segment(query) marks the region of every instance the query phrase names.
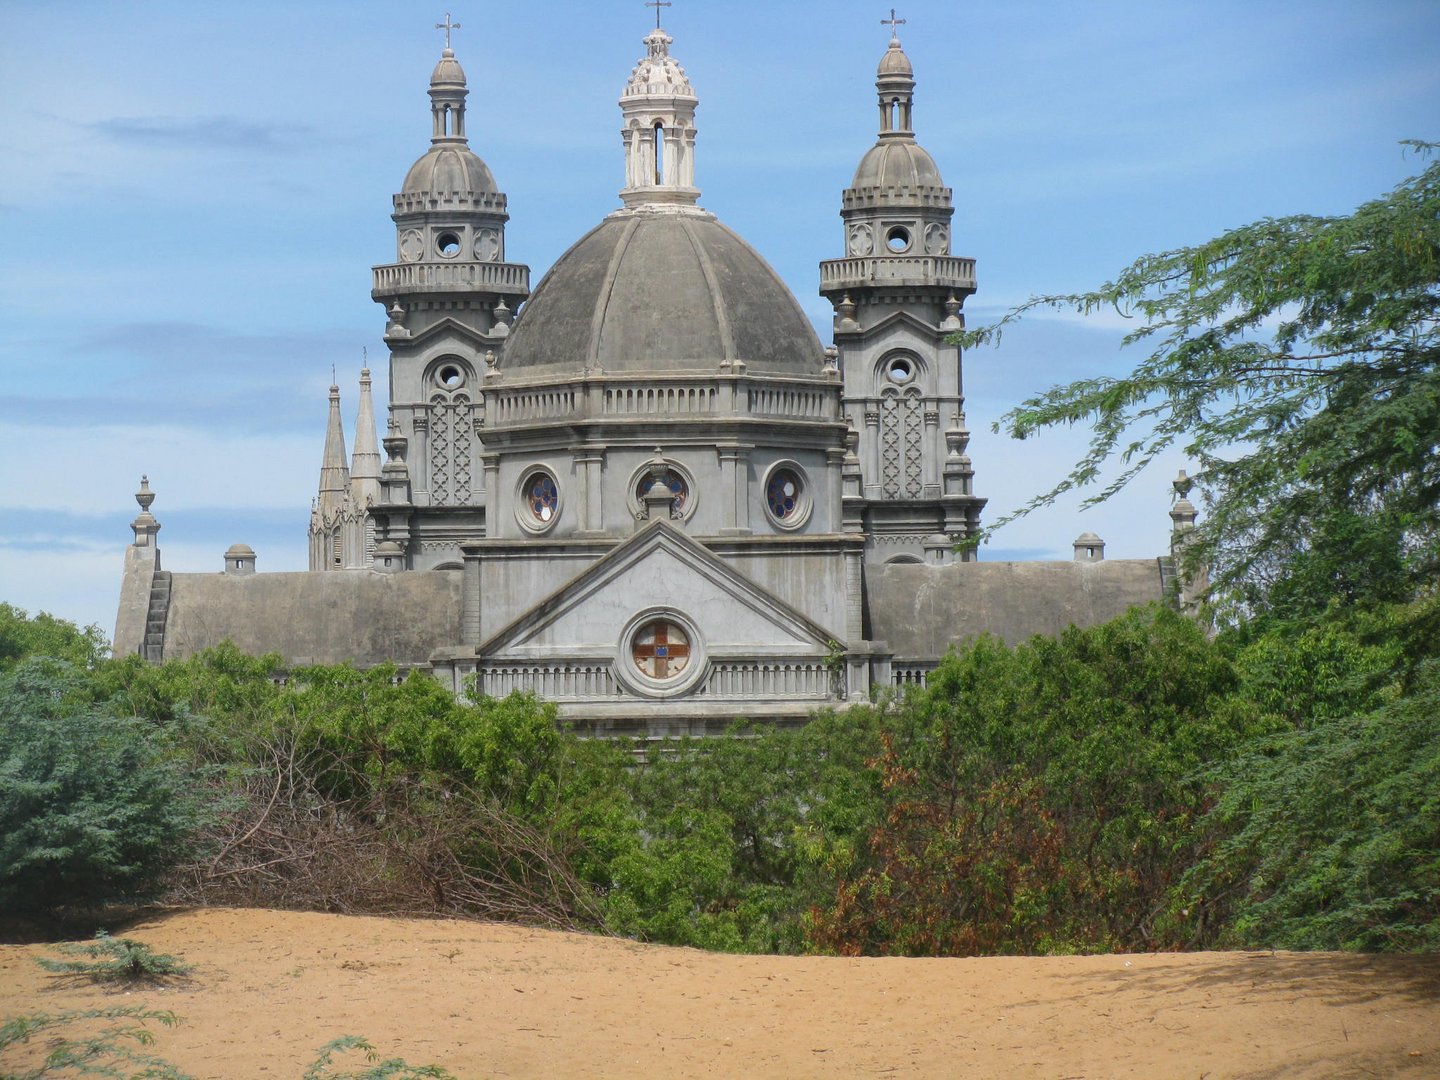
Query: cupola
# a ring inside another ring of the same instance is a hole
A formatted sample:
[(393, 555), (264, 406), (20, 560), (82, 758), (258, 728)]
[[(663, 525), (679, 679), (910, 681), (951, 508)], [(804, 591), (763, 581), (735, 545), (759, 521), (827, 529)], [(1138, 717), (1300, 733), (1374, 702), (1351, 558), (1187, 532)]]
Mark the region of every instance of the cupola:
[(620, 195), (626, 207), (646, 205), (695, 205), (700, 194), (695, 185), (694, 150), (696, 133), (694, 115), (698, 100), (682, 66), (668, 53), (673, 40), (660, 26), (657, 6), (656, 28), (643, 39), (647, 52), (635, 66), (621, 96), (626, 177), (625, 186)]

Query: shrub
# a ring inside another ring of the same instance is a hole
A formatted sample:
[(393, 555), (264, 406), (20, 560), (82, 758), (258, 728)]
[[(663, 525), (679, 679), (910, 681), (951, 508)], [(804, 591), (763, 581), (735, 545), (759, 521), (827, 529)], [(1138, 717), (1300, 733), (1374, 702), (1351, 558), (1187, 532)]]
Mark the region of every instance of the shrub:
[(99, 930), (93, 943), (60, 943), (53, 948), (64, 955), (85, 957), (89, 959), (63, 960), (37, 957), (37, 964), (54, 973), (86, 977), (101, 982), (125, 982), (158, 981), (168, 977), (188, 974), (192, 969), (173, 955), (155, 953), (148, 945), (130, 938), (113, 939), (105, 930)]
[(165, 730), (138, 719), (117, 716), (93, 700), (94, 686), (84, 673), (58, 660), (30, 659), (0, 679), (0, 909), (17, 916), (50, 916), (64, 909), (81, 909), (153, 896), (167, 872), (190, 855), (203, 812), (192, 793), (194, 778), (168, 753)]

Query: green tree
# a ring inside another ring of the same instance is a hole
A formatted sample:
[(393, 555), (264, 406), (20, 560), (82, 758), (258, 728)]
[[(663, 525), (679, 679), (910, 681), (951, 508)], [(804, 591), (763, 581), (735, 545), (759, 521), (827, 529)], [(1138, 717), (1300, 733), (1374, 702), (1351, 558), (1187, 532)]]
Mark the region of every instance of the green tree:
[[(1088, 378), (1049, 389), (1003, 416), (996, 428), (1023, 439), (1052, 426), (1088, 425), (1093, 431), (1088, 449), (1063, 480), (1020, 512), (1048, 502), (1061, 493), (1093, 483), (1117, 455), (1124, 467), (1090, 502), (1110, 496), (1162, 451), (1176, 445), (1199, 461), (1210, 504), (1191, 551), (1210, 562), (1218, 597), (1252, 610), (1276, 603), (1303, 611), (1325, 606), (1336, 593), (1393, 600), (1435, 571), (1440, 553), (1440, 161), (1347, 216), (1266, 218), (1201, 244), (1143, 257), (1093, 292), (1034, 297), (992, 325), (960, 335), (967, 346), (998, 342), (1005, 328), (1035, 309), (1118, 310), (1138, 321), (1123, 342), (1151, 349), (1127, 376)], [(1294, 576), (1293, 589), (1277, 592), (1267, 586)], [(1411, 149), (1427, 157), (1433, 145), (1413, 143)]]
[(194, 794), (194, 777), (170, 750), (168, 732), (152, 723), (115, 714), (103, 703), (96, 703), (90, 678), (64, 662), (35, 657), (0, 679), (0, 909), (14, 915), (39, 916), (152, 896), (169, 870), (189, 856), (204, 816)]
[(94, 624), (81, 629), (73, 623), (42, 612), (32, 616), (8, 603), (0, 603), (0, 672), (9, 670), (22, 660), (31, 656), (48, 656), (64, 660), (87, 669), (94, 669), (109, 652), (109, 644), (102, 631)]
[(1252, 743), (1217, 770), (1223, 793), (1213, 816), (1228, 827), (1229, 837), (1193, 870), (1185, 883), (1187, 905), (1210, 905), (1224, 915), (1228, 928), (1221, 941), (1234, 945), (1290, 948), (1435, 951), (1440, 945), (1440, 668), (1433, 660), (1422, 667), (1413, 691), (1365, 712), (1327, 716)]
[(1198, 775), (1233, 752), (1262, 720), (1235, 700), (1235, 668), (1194, 623), (1165, 608), (1151, 607), (1100, 626), (1066, 631), (1058, 640), (1039, 637), (1012, 649), (988, 637), (945, 659), (922, 690), (912, 692), (885, 716), (884, 749), (877, 763), (884, 786), (885, 813), (855, 864), (840, 875), (832, 904), (816, 907), (811, 938), (818, 947), (849, 953), (937, 955), (1151, 948), (1202, 941), (1207, 929), (1174, 909), (1175, 888), (1212, 838), (1204, 816), (1215, 797), (1214, 784)]

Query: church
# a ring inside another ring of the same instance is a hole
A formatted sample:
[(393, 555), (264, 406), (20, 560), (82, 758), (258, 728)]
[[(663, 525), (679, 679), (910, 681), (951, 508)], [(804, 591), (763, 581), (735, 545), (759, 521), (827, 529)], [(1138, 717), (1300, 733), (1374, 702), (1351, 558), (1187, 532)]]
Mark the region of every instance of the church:
[[(875, 73), (878, 130), (869, 149), (857, 116), (857, 168), (840, 197), (835, 247), (819, 265), (818, 291), (834, 306), (832, 343), (824, 346), (793, 294), (757, 250), (700, 205), (695, 90), (658, 21), (621, 92), (620, 206), (574, 243), (531, 290), (529, 267), (506, 251), (507, 195), (466, 139), (467, 79), (451, 47), (447, 42), (429, 83), (431, 141), (393, 197), (394, 257), (373, 269), (372, 297), (384, 310), (390, 409), (380, 438), (368, 369), (361, 373), (352, 452), (347, 458), (339, 387), (332, 385), (307, 572), (256, 573), (257, 553), (237, 542), (214, 574), (163, 571), (152, 492), (143, 480), (126, 559), (113, 649), (163, 662), (228, 641), (251, 653), (279, 652), (289, 665), (350, 662), (423, 669), (458, 693), (494, 696), (530, 690), (584, 732), (648, 736), (717, 733), (736, 717), (797, 724), (817, 708), (867, 700), (879, 689), (921, 682), (951, 646), (988, 632), (1010, 641), (1098, 622), (1178, 593), (1172, 558), (1107, 560), (1098, 536), (1078, 537), (1073, 562), (984, 562), (972, 546), (985, 504), (968, 451), (961, 350), (948, 340), (964, 326), (963, 304), (976, 288), (976, 261), (952, 253), (954, 204), (934, 158), (916, 141), (915, 72), (894, 31)], [(1171, 517), (1178, 538), (1196, 519), (1182, 473)]]

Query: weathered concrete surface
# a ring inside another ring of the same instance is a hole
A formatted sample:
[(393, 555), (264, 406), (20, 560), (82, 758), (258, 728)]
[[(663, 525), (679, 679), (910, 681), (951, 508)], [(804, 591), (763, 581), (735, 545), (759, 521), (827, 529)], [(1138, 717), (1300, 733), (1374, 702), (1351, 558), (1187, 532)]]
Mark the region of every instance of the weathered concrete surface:
[(452, 645), (460, 639), (461, 572), (433, 571), (388, 575), (366, 570), (323, 573), (296, 572), (240, 576), (221, 574), (175, 574), (166, 630), (164, 660), (184, 658), (228, 639), (246, 653), (280, 652), (291, 665), (352, 661), (361, 666), (392, 660), (399, 663), (424, 663), (436, 647)]
[(885, 642), (897, 658), (918, 658), (942, 655), (947, 647), (989, 633), (1013, 645), (1036, 634), (1057, 635), (1072, 625), (1089, 626), (1117, 617), (1131, 607), (1162, 599), (1161, 575), (1157, 559), (1095, 562), (981, 562), (946, 565), (892, 564), (866, 572), (871, 639)]

